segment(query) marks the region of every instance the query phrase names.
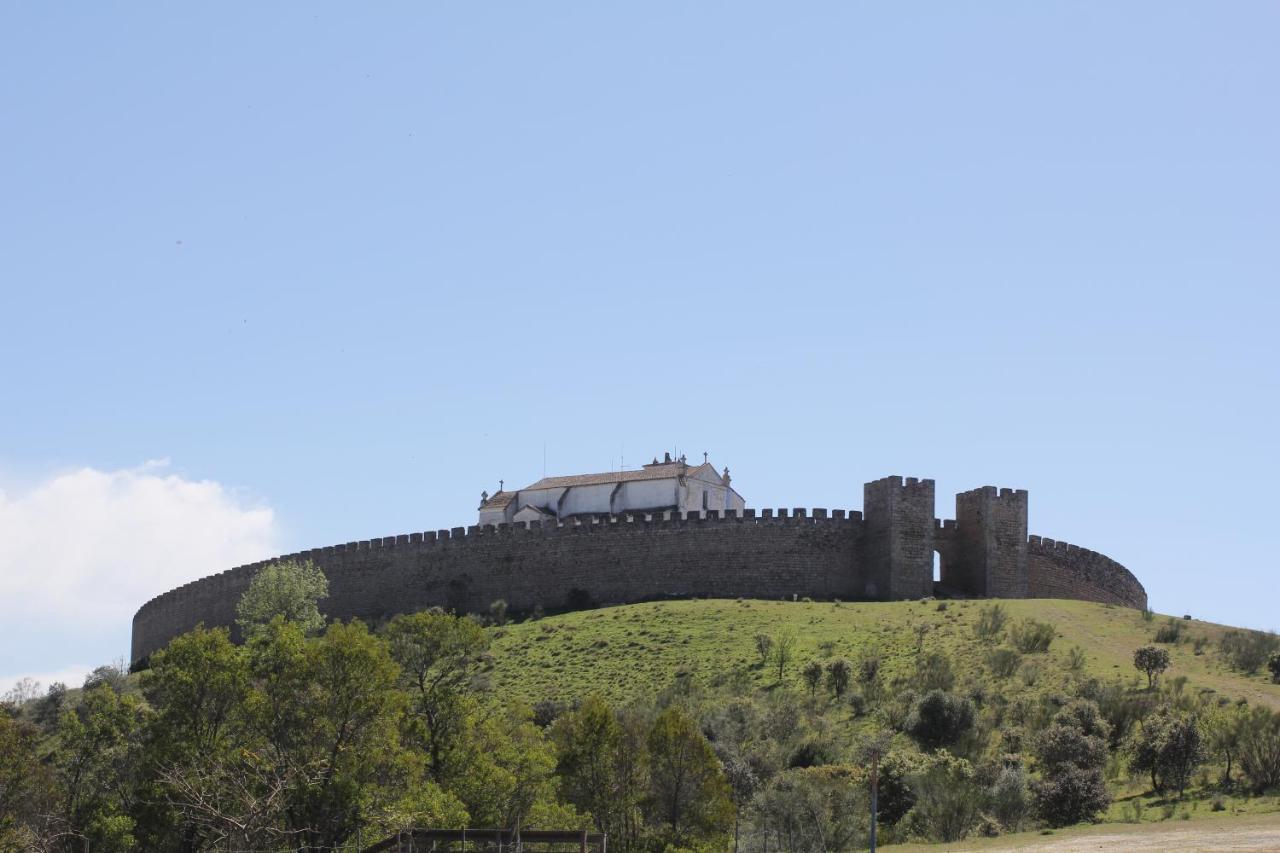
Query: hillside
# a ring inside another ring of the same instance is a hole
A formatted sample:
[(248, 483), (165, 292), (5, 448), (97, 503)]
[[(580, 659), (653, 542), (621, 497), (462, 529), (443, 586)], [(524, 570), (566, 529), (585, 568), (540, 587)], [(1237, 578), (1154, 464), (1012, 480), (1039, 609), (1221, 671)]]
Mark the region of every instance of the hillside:
[[(595, 691), (618, 703), (649, 697), (681, 677), (714, 691), (738, 692), (770, 686), (775, 677), (760, 666), (753, 637), (790, 629), (797, 638), (795, 660), (788, 677), (797, 680), (800, 665), (813, 657), (858, 657), (862, 650), (878, 645), (889, 679), (908, 672), (915, 658), (918, 625), (930, 626), (922, 641), (924, 650), (944, 651), (952, 657), (959, 677), (990, 678), (985, 661), (990, 644), (977, 638), (972, 629), (982, 601), (853, 603), (710, 600), (684, 600), (630, 605), (569, 613), (494, 629), (492, 685), (503, 700), (573, 700)], [(1027, 617), (1053, 624), (1057, 633), (1047, 654), (1026, 655), (1023, 662), (1038, 670), (1035, 689), (1051, 688), (1071, 676), (1067, 657), (1074, 646), (1084, 651), (1083, 672), (1101, 678), (1142, 679), (1132, 665), (1133, 649), (1151, 643), (1156, 629), (1169, 619), (1159, 615), (1148, 621), (1132, 609), (1077, 601), (1043, 599), (1004, 601), (1012, 621)], [(1280, 709), (1280, 685), (1271, 684), (1265, 672), (1251, 677), (1232, 671), (1214, 651), (1227, 626), (1178, 618), (1183, 627), (1182, 642), (1165, 645), (1172, 661), (1165, 680), (1186, 677), (1185, 691), (1207, 691)], [(1209, 639), (1197, 655), (1193, 641), (1197, 636)], [(1021, 672), (1010, 683), (1023, 684)]]

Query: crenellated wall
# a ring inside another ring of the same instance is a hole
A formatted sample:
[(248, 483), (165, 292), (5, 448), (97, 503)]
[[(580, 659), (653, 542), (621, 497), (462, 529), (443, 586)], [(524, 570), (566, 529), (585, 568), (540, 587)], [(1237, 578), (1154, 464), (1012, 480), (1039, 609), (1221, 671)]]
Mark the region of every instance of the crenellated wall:
[(1147, 597), (1144, 587), (1123, 565), (1100, 553), (1063, 542), (1032, 535), (1027, 543), (1028, 565), (1028, 596), (1034, 598), (1068, 598), (1122, 605), (1141, 609), (1147, 607)]
[[(1072, 598), (1144, 607), (1146, 592), (1125, 567), (1095, 552), (1035, 536), (1025, 538), (1027, 492), (986, 488), (957, 496), (958, 511), (967, 500), (979, 507), (956, 521), (940, 522), (933, 517), (934, 481), (891, 477), (867, 484), (865, 512), (794, 509), (616, 515), (566, 523), (520, 523), (416, 533), (310, 550), (276, 559), (310, 559), (327, 574), (330, 595), (320, 606), (329, 618), (372, 620), (438, 605), (462, 612), (483, 612), (499, 598), (513, 610), (556, 609), (586, 598), (603, 605), (672, 597), (839, 598), (847, 600), (916, 598), (932, 593), (932, 556), (935, 550), (943, 556), (942, 588), (958, 594)], [(191, 582), (146, 602), (134, 616), (131, 658), (135, 663), (197, 625), (233, 627), (235, 604), (263, 563), (256, 563)]]

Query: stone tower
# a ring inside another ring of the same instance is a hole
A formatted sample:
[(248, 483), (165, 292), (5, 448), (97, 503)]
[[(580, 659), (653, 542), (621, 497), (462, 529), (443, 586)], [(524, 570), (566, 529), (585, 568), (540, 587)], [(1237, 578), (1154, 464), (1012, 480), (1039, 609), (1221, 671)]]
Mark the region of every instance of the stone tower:
[(944, 582), (949, 586), (971, 595), (1006, 598), (1028, 598), (1028, 494), (1026, 490), (1000, 489), (985, 487), (957, 494), (954, 542), (947, 555)]
[(862, 556), (865, 568), (865, 597), (876, 599), (910, 599), (932, 595), (932, 582), (935, 484), (933, 480), (892, 476), (865, 484), (863, 513), (865, 534)]

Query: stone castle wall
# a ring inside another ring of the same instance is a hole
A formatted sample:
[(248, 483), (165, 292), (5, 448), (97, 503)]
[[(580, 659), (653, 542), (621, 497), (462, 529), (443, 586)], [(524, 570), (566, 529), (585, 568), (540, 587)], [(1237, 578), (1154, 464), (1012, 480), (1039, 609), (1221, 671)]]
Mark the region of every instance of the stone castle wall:
[[(560, 608), (586, 600), (607, 604), (675, 597), (813, 598), (854, 600), (918, 598), (933, 591), (932, 556), (936, 549), (943, 557), (943, 587), (965, 594), (988, 595), (986, 577), (1005, 590), (1013, 583), (1015, 596), (1070, 598), (1140, 607), (1147, 605), (1144, 588), (1124, 567), (1101, 554), (1034, 535), (1018, 542), (1019, 530), (1025, 530), (1026, 493), (996, 494), (987, 503), (986, 521), (933, 519), (933, 481), (889, 477), (867, 485), (865, 512), (793, 509), (602, 517), (588, 522), (498, 525), (409, 534), (311, 550), (277, 559), (312, 559), (328, 576), (330, 595), (320, 606), (329, 618), (373, 620), (437, 605), (463, 612), (483, 612), (498, 598), (517, 611)], [(131, 658), (136, 663), (198, 624), (233, 627), (235, 604), (263, 563), (256, 563), (191, 582), (148, 601), (134, 616)], [(991, 531), (974, 531), (973, 524), (994, 526)], [(1025, 584), (1018, 589), (1016, 572), (1025, 573)]]

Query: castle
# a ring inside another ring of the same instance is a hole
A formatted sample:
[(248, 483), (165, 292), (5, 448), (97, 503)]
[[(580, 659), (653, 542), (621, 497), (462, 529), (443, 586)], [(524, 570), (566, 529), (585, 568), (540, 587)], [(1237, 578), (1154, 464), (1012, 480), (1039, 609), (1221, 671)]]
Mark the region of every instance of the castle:
[[(329, 578), (329, 596), (320, 607), (330, 618), (375, 620), (438, 605), (461, 612), (482, 612), (500, 598), (515, 612), (680, 597), (894, 600), (918, 598), (934, 594), (1012, 598), (1071, 598), (1144, 609), (1148, 600), (1142, 584), (1118, 562), (1093, 551), (1028, 533), (1028, 492), (987, 486), (956, 495), (954, 519), (936, 518), (934, 480), (890, 476), (864, 485), (862, 510), (746, 509), (725, 471), (668, 457), (633, 471), (545, 478), (517, 491), (482, 495), (479, 525), (412, 533), (314, 549), (276, 559), (313, 560)], [(236, 602), (265, 561), (221, 572), (162, 594), (143, 605), (133, 619), (131, 659), (136, 664), (198, 624), (234, 627)]]

